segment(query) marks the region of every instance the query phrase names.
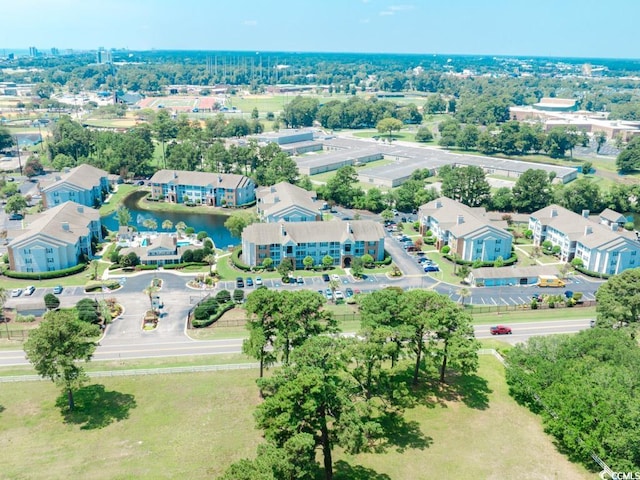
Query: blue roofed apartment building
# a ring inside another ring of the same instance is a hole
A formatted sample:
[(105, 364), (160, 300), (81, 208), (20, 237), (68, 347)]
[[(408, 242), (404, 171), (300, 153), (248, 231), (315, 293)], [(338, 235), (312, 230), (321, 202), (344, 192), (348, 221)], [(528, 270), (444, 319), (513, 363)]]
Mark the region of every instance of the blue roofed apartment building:
[(420, 207), (419, 212), (420, 230), (423, 235), (428, 231), (432, 232), (436, 240), (435, 247), (440, 249), (446, 245), (450, 246), (450, 254), (457, 254), (460, 259), (472, 262), (478, 260), (489, 262), (495, 261), (500, 257), (505, 260), (511, 257), (513, 235), (505, 229), (506, 225), (504, 221), (499, 222), (490, 220), (485, 209), (481, 207), (472, 208), (446, 197), (441, 197)]

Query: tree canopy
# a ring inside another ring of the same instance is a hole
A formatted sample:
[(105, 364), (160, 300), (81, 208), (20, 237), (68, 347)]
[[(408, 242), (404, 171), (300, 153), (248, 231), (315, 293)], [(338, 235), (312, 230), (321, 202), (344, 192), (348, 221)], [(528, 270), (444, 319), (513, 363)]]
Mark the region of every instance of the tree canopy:
[(73, 397), (73, 390), (79, 387), (86, 379), (86, 375), (79, 361), (90, 361), (97, 344), (90, 338), (99, 335), (99, 327), (79, 320), (73, 310), (58, 310), (48, 312), (39, 327), (31, 332), (24, 346), (27, 358), (33, 365), (37, 373), (43, 377), (48, 378), (63, 388), (67, 392), (69, 409), (73, 410), (74, 406)]

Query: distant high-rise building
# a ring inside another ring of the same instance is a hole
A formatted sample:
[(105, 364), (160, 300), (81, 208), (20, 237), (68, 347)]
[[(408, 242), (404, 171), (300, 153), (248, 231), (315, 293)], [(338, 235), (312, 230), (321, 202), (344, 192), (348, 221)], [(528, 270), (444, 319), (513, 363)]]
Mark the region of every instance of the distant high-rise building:
[(15, 54), (13, 53), (9, 53), (7, 57), (9, 61), (10, 60), (14, 60), (15, 56)]
[(98, 64), (108, 64), (112, 63), (112, 56), (111, 51), (107, 50), (106, 50), (102, 47), (101, 46), (98, 50), (96, 58)]
[(51, 50), (51, 55), (57, 56), (58, 54), (59, 56), (59, 49), (54, 47), (52, 47)]
[(34, 57), (38, 56), (38, 50), (36, 47), (32, 46), (30, 46), (29, 49), (29, 55), (30, 57)]

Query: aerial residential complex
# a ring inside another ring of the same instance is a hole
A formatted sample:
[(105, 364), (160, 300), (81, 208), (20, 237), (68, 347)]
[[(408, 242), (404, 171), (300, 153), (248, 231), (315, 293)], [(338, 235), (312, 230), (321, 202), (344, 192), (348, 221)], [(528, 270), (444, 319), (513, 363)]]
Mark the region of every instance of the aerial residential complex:
[(82, 257), (92, 258), (91, 241), (102, 241), (102, 231), (99, 211), (74, 202), (65, 202), (46, 211), (28, 225), (24, 232), (12, 240), (8, 245), (8, 253), (10, 269), (19, 272), (43, 272), (59, 270), (72, 267), (78, 264)]
[(488, 262), (494, 261), (500, 257), (504, 260), (511, 257), (511, 250), (513, 237), (511, 233), (505, 230), (506, 222), (502, 221), (498, 222), (490, 220), (485, 209), (481, 207), (472, 208), (446, 197), (441, 197), (420, 207), (419, 212), (420, 230), (423, 235), (430, 230), (436, 239), (436, 248), (440, 249), (447, 244), (451, 248), (450, 253), (458, 255), (462, 260), (471, 261), (479, 260)]
[(617, 274), (627, 269), (640, 266), (640, 243), (633, 232), (626, 231), (623, 227), (627, 221), (624, 216), (608, 208), (595, 218), (590, 217), (588, 210), (583, 210), (582, 215), (577, 214), (557, 205), (551, 205), (531, 214), (529, 226), (533, 233), (533, 241), (537, 246), (548, 240), (552, 245), (561, 247), (559, 255), (562, 261), (569, 262), (576, 258), (582, 259), (584, 268), (590, 271), (608, 275)]
[(324, 202), (317, 202), (317, 195), (315, 191), (308, 191), (287, 182), (281, 182), (272, 186), (261, 187), (256, 192), (258, 218), (267, 223), (276, 222), (282, 220), (286, 222), (301, 222), (318, 221), (322, 220), (322, 216), (320, 212)]
[(189, 203), (213, 206), (238, 206), (250, 204), (255, 201), (255, 183), (249, 178), (243, 175), (169, 170), (157, 171), (150, 180), (151, 190), (151, 199), (156, 200), (162, 200), (172, 203)]
[(88, 207), (99, 207), (109, 192), (109, 175), (105, 171), (87, 164), (82, 164), (65, 172), (55, 176), (52, 181), (40, 185), (40, 189), (44, 208), (50, 208), (68, 201), (75, 202)]
[(285, 258), (292, 258), (297, 269), (304, 268), (303, 259), (308, 256), (312, 257), (316, 265), (322, 264), (323, 258), (328, 255), (333, 258), (333, 264), (349, 268), (354, 258), (369, 254), (377, 261), (384, 260), (384, 245), (385, 231), (380, 223), (367, 220), (346, 222), (336, 221), (327, 222), (259, 223), (250, 225), (242, 232), (242, 261), (249, 266), (257, 266), (262, 264), (266, 258), (272, 259), (276, 267)]

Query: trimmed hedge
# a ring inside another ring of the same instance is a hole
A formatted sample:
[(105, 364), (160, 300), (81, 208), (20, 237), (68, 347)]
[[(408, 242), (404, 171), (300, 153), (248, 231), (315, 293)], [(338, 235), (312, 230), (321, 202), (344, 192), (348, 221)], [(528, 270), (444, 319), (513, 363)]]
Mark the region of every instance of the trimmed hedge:
[(183, 262), (185, 263), (171, 264), (167, 264), (163, 265), (163, 269), (167, 270), (176, 269), (180, 269), (191, 266), (205, 266), (209, 264), (205, 262)]
[(81, 263), (75, 266), (65, 269), (55, 271), (39, 272), (41, 273), (31, 272), (17, 272), (9, 270), (6, 270), (2, 273), (9, 278), (37, 280), (41, 280), (57, 278), (73, 275), (82, 272), (86, 267), (86, 263)]
[(608, 279), (613, 275), (600, 273), (588, 270), (583, 267), (574, 266), (575, 269), (581, 273), (591, 277), (604, 279)]
[(240, 256), (242, 252), (242, 248), (238, 248), (233, 251), (232, 258), (233, 265), (237, 268), (244, 271), (251, 271), (251, 267), (245, 264), (240, 260)]
[(103, 286), (111, 290), (116, 289), (120, 287), (120, 283), (114, 279), (109, 281), (102, 282), (98, 281), (92, 281), (87, 283), (84, 288), (86, 292), (91, 292), (101, 290)]
[(158, 267), (158, 265), (150, 265), (142, 264), (137, 266), (136, 265), (136, 270), (156, 270)]
[(201, 320), (192, 320), (192, 328), (201, 328), (209, 326), (215, 322), (225, 313), (236, 306), (234, 302), (229, 302), (218, 307), (218, 311), (207, 319)]
[[(477, 262), (473, 261), (468, 261), (457, 258), (455, 261), (452, 255), (442, 255), (450, 261), (458, 264), (459, 265), (473, 266)], [(517, 255), (513, 254), (510, 258), (504, 260), (503, 267), (510, 266), (516, 263), (518, 259)], [(495, 262), (482, 262), (481, 267), (494, 267)]]
[(385, 250), (384, 255), (384, 259), (381, 261), (375, 261), (374, 264), (378, 266), (386, 266), (391, 264), (392, 262), (392, 258)]

